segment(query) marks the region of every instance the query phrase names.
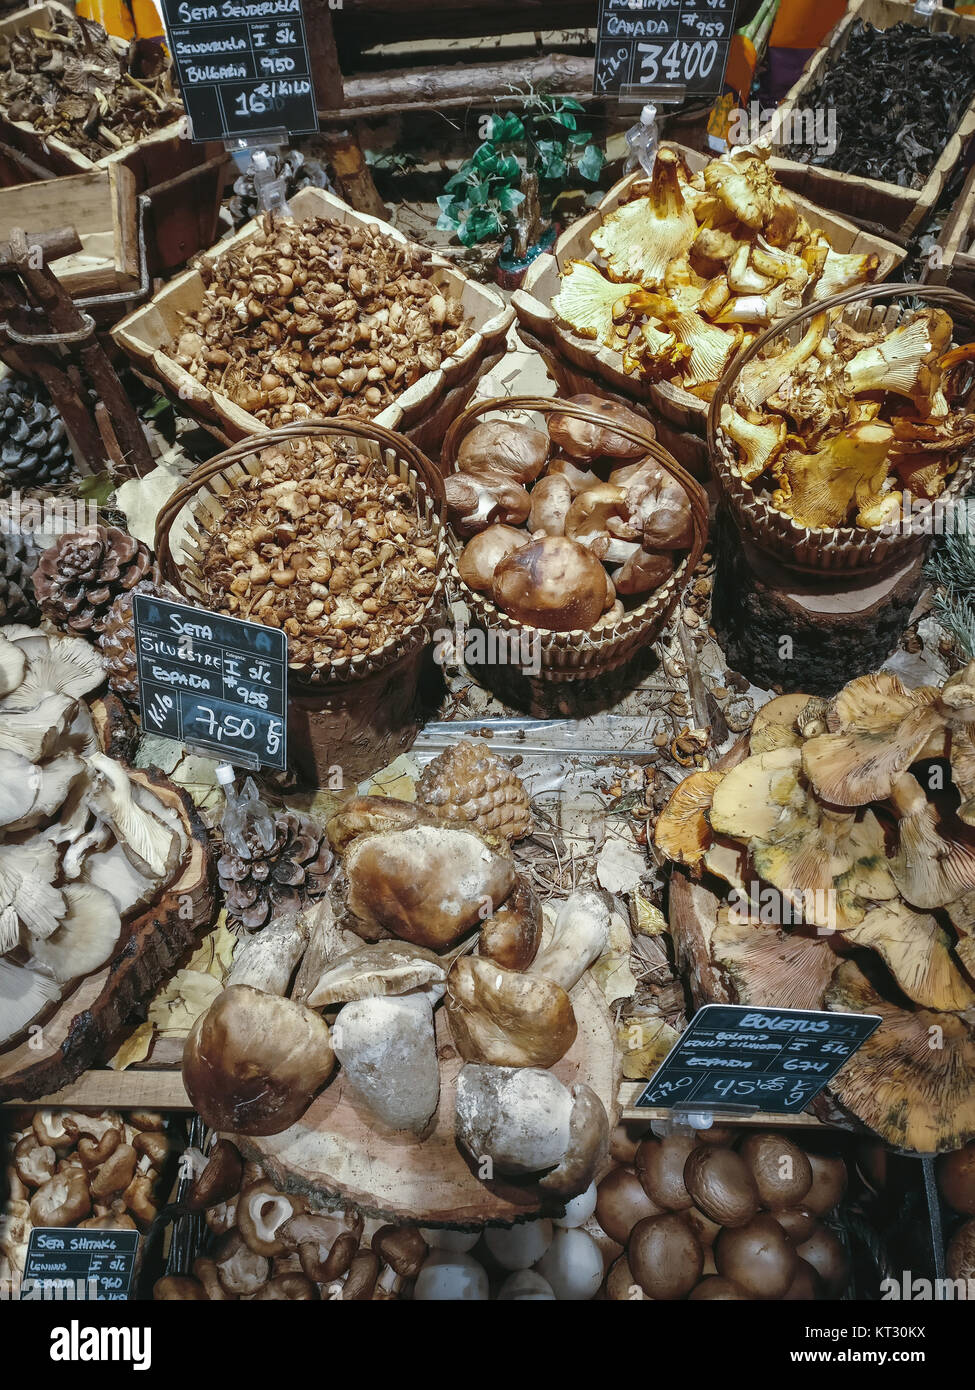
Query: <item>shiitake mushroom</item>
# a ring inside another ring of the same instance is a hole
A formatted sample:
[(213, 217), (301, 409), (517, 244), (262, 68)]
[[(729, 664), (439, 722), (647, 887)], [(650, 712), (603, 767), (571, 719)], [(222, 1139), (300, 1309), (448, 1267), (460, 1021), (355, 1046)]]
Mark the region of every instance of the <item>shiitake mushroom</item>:
[(689, 1301), (747, 1301), (748, 1296), (730, 1280), (720, 1275), (712, 1275), (704, 1278), (691, 1292), (689, 1296)]
[(608, 1236), (625, 1245), (633, 1229), (639, 1221), (651, 1216), (663, 1214), (664, 1209), (656, 1204), (648, 1195), (635, 1171), (628, 1166), (619, 1166), (612, 1169), (598, 1185), (595, 1215), (599, 1225)]
[(743, 1158), (731, 1148), (696, 1146), (688, 1156), (683, 1173), (684, 1185), (696, 1207), (719, 1226), (732, 1228), (746, 1225), (755, 1215), (759, 1206), (759, 1196), (753, 1176)]
[(490, 593), (493, 587), (494, 575), (498, 565), (506, 556), (528, 543), (529, 539), (525, 532), (496, 522), (489, 526), (467, 542), (457, 559), (457, 570), (462, 580), (474, 591)]
[(502, 474), (523, 486), (537, 479), (544, 468), (549, 452), (550, 442), (546, 433), (524, 422), (505, 419), (481, 421), (466, 434), (458, 450), (457, 460), (459, 471), (476, 476)]
[(812, 1186), (813, 1176), (809, 1158), (799, 1146), (787, 1138), (774, 1132), (760, 1132), (747, 1135), (740, 1149), (740, 1155), (746, 1166), (757, 1190), (760, 1205), (772, 1211), (801, 1204)]
[(684, 1180), (684, 1168), (689, 1156), (696, 1146), (695, 1139), (680, 1135), (671, 1135), (662, 1139), (652, 1138), (642, 1141), (637, 1150), (635, 1164), (637, 1173), (645, 1191), (658, 1206), (669, 1211), (682, 1211), (694, 1205), (694, 1200), (688, 1192)]
[(837, 1298), (845, 1289), (850, 1275), (850, 1262), (845, 1250), (838, 1237), (826, 1227), (818, 1223), (812, 1234), (797, 1247), (797, 1254), (812, 1267), (822, 1281), (827, 1297)]
[(591, 393), (581, 393), (568, 398), (568, 402), (583, 406), (602, 417), (605, 423), (601, 425), (584, 421), (566, 413), (555, 411), (549, 416), (548, 427), (551, 440), (563, 454), (578, 462), (589, 463), (600, 458), (622, 461), (632, 461), (643, 457), (647, 452), (645, 446), (630, 440), (613, 430), (613, 425), (622, 423), (641, 431), (645, 439), (654, 437), (654, 427), (647, 419), (617, 403)]
[(702, 1248), (685, 1220), (674, 1212), (641, 1220), (632, 1231), (627, 1250), (627, 1258), (636, 1282), (648, 1297), (663, 1300), (674, 1300), (686, 1297), (700, 1280), (704, 1261)]
[(760, 1213), (744, 1226), (723, 1229), (714, 1245), (715, 1263), (719, 1274), (729, 1279), (751, 1297), (758, 1299), (780, 1300), (790, 1287), (795, 1276), (798, 1257), (794, 1246), (777, 1221), (767, 1213)]
[(941, 1155), (936, 1162), (937, 1181), (943, 1198), (953, 1210), (968, 1215), (975, 1215), (975, 1141), (971, 1141), (961, 1149)]
[(802, 1198), (802, 1206), (817, 1216), (825, 1215), (836, 1207), (841, 1200), (847, 1188), (848, 1178), (846, 1165), (842, 1157), (808, 1152), (806, 1156), (812, 1169), (812, 1184)]
[(606, 573), (601, 563), (591, 551), (579, 543), (563, 536), (544, 536), (514, 551), (501, 560), (494, 573), (493, 596), (498, 607), (519, 622), (550, 631), (589, 630), (604, 611), (607, 595)]

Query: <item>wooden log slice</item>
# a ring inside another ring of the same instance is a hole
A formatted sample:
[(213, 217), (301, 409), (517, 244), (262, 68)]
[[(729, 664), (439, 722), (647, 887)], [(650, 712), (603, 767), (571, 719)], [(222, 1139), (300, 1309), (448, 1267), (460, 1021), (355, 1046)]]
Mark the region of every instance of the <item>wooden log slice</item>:
[(39, 1017), (40, 1031), (0, 1052), (0, 1102), (16, 1099), (30, 1100), (54, 1092), (76, 1080), (85, 1069), (113, 1054), (122, 1030), (135, 1008), (148, 1002), (211, 923), (215, 903), (216, 871), (205, 828), (188, 795), (155, 770), (129, 770), (130, 776), (179, 812), (187, 838), (187, 850), (182, 870), (153, 906), (132, 913), (123, 926), (124, 944), (113, 959), (98, 971), (82, 979), (49, 1014)]
[(762, 553), (723, 515), (716, 529), (716, 573), (713, 591), (712, 622), (731, 666), (761, 686), (780, 686), (819, 695), (831, 695), (856, 676), (879, 667), (895, 648), (906, 627), (922, 586), (923, 554), (916, 553), (892, 570), (813, 574), (789, 569)]
[[(341, 1070), (296, 1125), (276, 1136), (233, 1138), (245, 1155), (261, 1163), (271, 1179), (282, 1189), (341, 1199), (382, 1220), (457, 1227), (510, 1223), (564, 1211), (564, 1205), (531, 1184), (480, 1180), (454, 1140), (454, 1109), (456, 1080), (463, 1063), (452, 1044), (443, 1008), (435, 1010), (438, 1051), (441, 1062), (441, 1091), (436, 1127), (427, 1139), (382, 1129), (357, 1104), (346, 1090)], [(571, 1050), (550, 1070), (565, 1084), (586, 1083), (596, 1092), (606, 1109), (611, 1129), (617, 1120), (621, 1060), (615, 1041), (615, 1028), (599, 988), (588, 973), (571, 993), (579, 1031)]]

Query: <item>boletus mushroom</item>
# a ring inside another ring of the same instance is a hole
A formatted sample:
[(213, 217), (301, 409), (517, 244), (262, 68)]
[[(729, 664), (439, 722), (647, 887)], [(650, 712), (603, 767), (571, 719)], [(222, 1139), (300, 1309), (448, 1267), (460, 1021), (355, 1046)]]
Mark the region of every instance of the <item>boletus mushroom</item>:
[(492, 960), (463, 955), (455, 961), (447, 977), (446, 1012), (455, 1046), (466, 1061), (486, 1062), (496, 1066), (550, 1067), (566, 1054), (575, 1039), (578, 1025), (566, 990), (550, 979), (505, 969)]
[(226, 988), (192, 1028), (184, 1047), (182, 1073), (187, 1092), (195, 1108), (211, 1128), (255, 1135), (277, 1134), (298, 1120), (334, 1070), (334, 1053), (327, 1024), (312, 1010), (283, 997), (267, 994), (243, 984)]
[(585, 546), (564, 536), (543, 536), (514, 551), (501, 560), (494, 573), (493, 596), (498, 607), (519, 622), (549, 631), (590, 630), (608, 605), (605, 569), (595, 555)]

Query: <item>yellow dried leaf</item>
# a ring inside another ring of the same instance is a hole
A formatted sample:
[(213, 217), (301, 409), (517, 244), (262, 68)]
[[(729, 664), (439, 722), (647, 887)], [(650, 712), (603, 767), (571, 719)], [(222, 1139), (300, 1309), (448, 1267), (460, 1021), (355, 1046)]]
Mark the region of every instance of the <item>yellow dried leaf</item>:
[(631, 998), (638, 985), (630, 967), (629, 950), (609, 949), (591, 966), (591, 973), (602, 990), (608, 1003), (623, 999)]
[(145, 1060), (150, 1050), (154, 1035), (154, 1024), (148, 1020), (140, 1025), (127, 1037), (109, 1063), (110, 1067), (121, 1071), (138, 1062)]
[(156, 997), (149, 1006), (147, 1018), (159, 1028), (161, 1033), (188, 1033), (198, 1017), (206, 1011), (222, 991), (222, 983), (208, 973), (187, 969), (178, 972), (164, 989)]
[(225, 909), (218, 915), (214, 929), (203, 939), (192, 955), (186, 966), (187, 971), (208, 974), (222, 982), (229, 971), (237, 941), (235, 936), (226, 926), (227, 914)]
[(623, 1059), (622, 1069), (624, 1078), (635, 1080), (650, 1078), (678, 1040), (680, 1034), (660, 1017), (649, 1015), (622, 1020), (618, 1026), (617, 1039)]
[(635, 893), (633, 901), (635, 909), (634, 916), (634, 929), (636, 933), (653, 937), (665, 933), (668, 929), (668, 923), (663, 913), (643, 896)]

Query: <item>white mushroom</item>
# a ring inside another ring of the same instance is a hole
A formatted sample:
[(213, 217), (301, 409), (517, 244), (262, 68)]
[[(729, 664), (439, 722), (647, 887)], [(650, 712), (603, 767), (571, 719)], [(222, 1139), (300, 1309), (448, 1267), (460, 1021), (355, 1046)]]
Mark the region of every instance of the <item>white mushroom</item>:
[(435, 1113), (439, 1099), (439, 1068), (430, 998), (422, 995), (363, 998), (343, 1006), (332, 1029), (332, 1044), (343, 1069), (346, 1084), (373, 1115), (390, 1129), (422, 1133)]
[(231, 967), (225, 985), (245, 984), (272, 994), (283, 996), (288, 992), (288, 986), (307, 942), (307, 929), (296, 914), (287, 914), (273, 919), (259, 933), (243, 941), (239, 939)]
[(58, 871), (56, 849), (49, 841), (42, 839), (25, 844), (0, 844), (0, 907), (12, 909), (20, 923), (34, 938), (47, 938), (54, 932), (65, 915), (66, 908), (62, 893), (52, 886)]
[(576, 1301), (592, 1299), (599, 1290), (604, 1274), (602, 1254), (596, 1241), (586, 1232), (580, 1229), (557, 1229), (551, 1244), (537, 1266), (537, 1272), (548, 1282), (559, 1301)]
[(573, 892), (564, 902), (557, 915), (550, 940), (545, 941), (527, 971), (561, 985), (568, 993), (592, 964), (608, 946), (610, 924), (609, 911), (601, 894), (592, 889)]
[(0, 722), (0, 747), (19, 753), (32, 762), (38, 762), (51, 755), (69, 728), (78, 711), (78, 701), (64, 695), (54, 693), (47, 695), (34, 709), (4, 712)]
[(31, 783), (35, 765), (20, 754), (3, 748), (0, 752), (0, 827), (6, 827), (28, 814), (35, 801), (36, 787)]
[(67, 799), (73, 785), (85, 772), (84, 764), (73, 753), (64, 753), (40, 765), (31, 766), (27, 779), (33, 791), (32, 806), (18, 819), (7, 824), (8, 832), (29, 828), (55, 815)]
[(417, 1279), (413, 1295), (414, 1301), (486, 1301), (489, 1297), (489, 1280), (485, 1269), (470, 1254), (433, 1249), (430, 1253)]
[(0, 697), (6, 698), (19, 687), (23, 680), (27, 667), (26, 654), (4, 636), (0, 636)]
[(159, 820), (136, 803), (131, 782), (125, 770), (120, 764), (103, 754), (97, 754), (88, 759), (88, 766), (93, 779), (88, 802), (101, 820), (111, 824), (128, 858), (137, 869), (158, 879), (165, 879), (173, 872), (179, 860), (180, 846), (178, 836)]
[(484, 1235), (485, 1243), (497, 1263), (506, 1270), (525, 1270), (536, 1264), (547, 1250), (553, 1239), (553, 1223), (549, 1220), (545, 1219), (506, 1227), (488, 1227)]
[(113, 898), (106, 892), (89, 884), (67, 884), (63, 891), (68, 911), (58, 928), (44, 940), (32, 935), (29, 941), (30, 950), (37, 964), (63, 983), (96, 970), (110, 958), (115, 948), (121, 930), (121, 918)]
[(508, 1276), (497, 1293), (497, 1301), (555, 1301), (555, 1296), (550, 1283), (534, 1270), (520, 1270)]
[(0, 958), (0, 1043), (17, 1034), (31, 1022), (49, 1004), (60, 996), (60, 988), (54, 980), (26, 965), (22, 965)]
[(26, 654), (22, 645), (8, 644), (26, 660), (26, 675), (14, 690), (3, 697), (0, 710), (25, 711), (36, 707), (48, 693), (56, 693), (79, 699), (95, 689), (105, 681), (104, 663), (96, 649), (84, 639), (67, 637), (48, 637), (43, 653), (38, 647)]

